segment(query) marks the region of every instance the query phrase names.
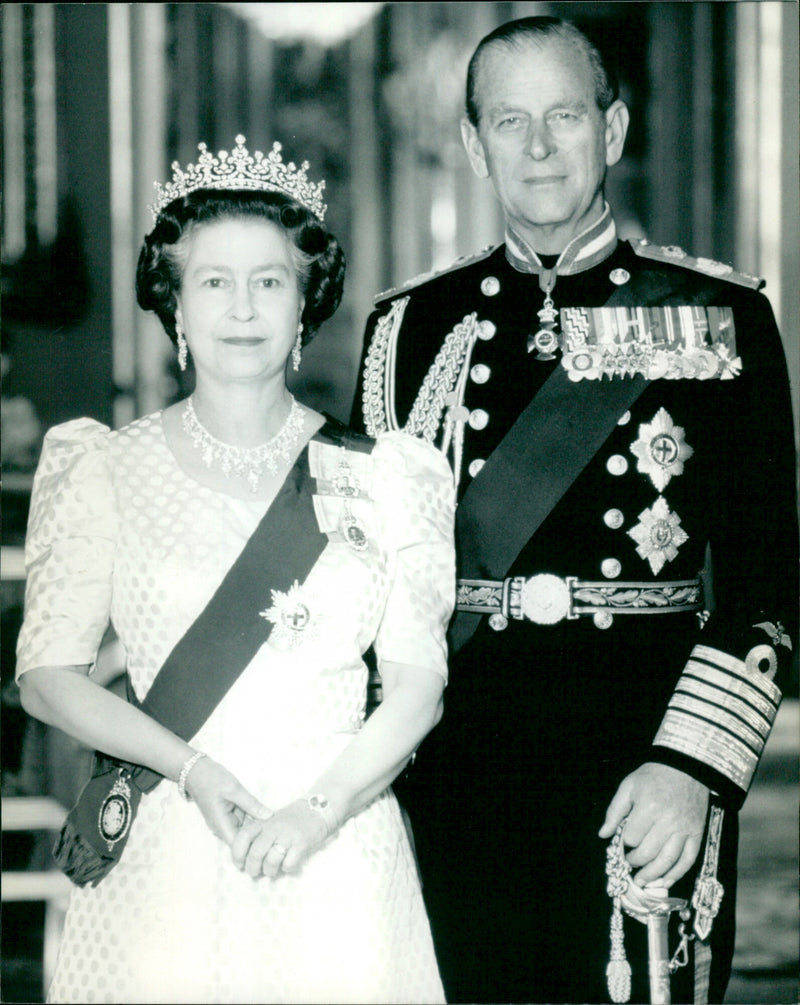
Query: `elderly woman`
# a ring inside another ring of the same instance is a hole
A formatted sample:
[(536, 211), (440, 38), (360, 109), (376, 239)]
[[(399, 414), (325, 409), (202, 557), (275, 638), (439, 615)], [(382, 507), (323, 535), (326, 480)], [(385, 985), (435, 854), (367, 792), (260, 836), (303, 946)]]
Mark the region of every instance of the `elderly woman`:
[[(295, 401), (286, 386), (287, 362), (299, 366), (302, 347), (339, 305), (344, 271), (343, 251), (322, 223), (321, 189), (274, 151), (252, 157), (239, 136), (235, 152), (212, 157), (208, 151), (159, 191), (156, 225), (145, 240), (136, 277), (139, 304), (157, 313), (184, 366), (191, 353), (197, 385), (189, 399), (113, 431), (87, 418), (65, 423), (47, 436), (34, 487), (27, 546), (28, 588), (17, 663), (22, 700), (27, 711), (102, 752), (92, 784), (107, 781), (104, 798), (78, 804), (62, 837), (59, 859), (75, 882), (49, 1000), (81, 1002), (435, 1002), (443, 997), (413, 857), (390, 784), (439, 717), (446, 674), (444, 632), (453, 604), (452, 484), (437, 451), (400, 433), (367, 440)], [(110, 618), (127, 653), (128, 703), (92, 681), (93, 662)], [(365, 718), (367, 671), (362, 655), (373, 643), (382, 673), (383, 702)]]

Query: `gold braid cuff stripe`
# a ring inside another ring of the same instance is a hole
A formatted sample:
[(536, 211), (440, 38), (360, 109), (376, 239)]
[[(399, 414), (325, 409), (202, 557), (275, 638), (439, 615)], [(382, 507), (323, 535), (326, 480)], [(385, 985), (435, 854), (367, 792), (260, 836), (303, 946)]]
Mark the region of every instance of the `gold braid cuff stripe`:
[(768, 674), (749, 667), (747, 663), (710, 647), (697, 645), (694, 649), (672, 697), (654, 741), (655, 745), (666, 747), (705, 763), (723, 775), (744, 791), (748, 790), (776, 715), (781, 693)]

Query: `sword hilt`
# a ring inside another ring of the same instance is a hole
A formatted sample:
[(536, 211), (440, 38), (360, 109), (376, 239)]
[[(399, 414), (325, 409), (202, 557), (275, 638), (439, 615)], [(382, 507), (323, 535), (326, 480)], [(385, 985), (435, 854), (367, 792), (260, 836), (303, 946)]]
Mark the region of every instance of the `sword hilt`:
[(607, 854), (608, 891), (614, 902), (611, 927), (612, 954), (607, 973), (612, 1000), (616, 1002), (627, 1002), (630, 996), (630, 969), (625, 958), (622, 931), (622, 912), (645, 924), (647, 929), (651, 1005), (671, 1005), (669, 978), (671, 972), (668, 939), (669, 915), (675, 911), (685, 914), (689, 905), (685, 899), (669, 897), (667, 888), (659, 887), (641, 888), (631, 881), (631, 866), (625, 859), (620, 827), (611, 842)]

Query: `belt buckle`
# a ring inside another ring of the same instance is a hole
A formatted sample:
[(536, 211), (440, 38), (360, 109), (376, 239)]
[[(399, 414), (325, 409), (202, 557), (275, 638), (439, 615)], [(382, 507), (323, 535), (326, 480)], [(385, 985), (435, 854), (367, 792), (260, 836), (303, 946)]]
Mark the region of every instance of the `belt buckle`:
[(522, 577), (518, 577), (518, 589), (520, 617), (542, 625), (555, 624), (571, 615), (571, 592), (570, 581), (552, 574), (542, 573), (526, 579)]

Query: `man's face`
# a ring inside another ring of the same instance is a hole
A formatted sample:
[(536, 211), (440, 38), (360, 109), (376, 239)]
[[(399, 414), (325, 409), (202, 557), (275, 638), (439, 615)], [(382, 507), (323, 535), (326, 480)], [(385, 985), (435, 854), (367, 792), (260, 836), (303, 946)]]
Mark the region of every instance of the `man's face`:
[(563, 40), (551, 39), (538, 43), (527, 39), (513, 45), (494, 43), (485, 48), (479, 63), (475, 88), (480, 117), (477, 131), (469, 122), (462, 123), (462, 134), (473, 168), (480, 177), (490, 177), (509, 223), (540, 252), (559, 253), (571, 239), (601, 216), (603, 201), (602, 189), (606, 168), (621, 157), (627, 123), (627, 108), (617, 101), (604, 113), (598, 109), (590, 64), (582, 52)]

